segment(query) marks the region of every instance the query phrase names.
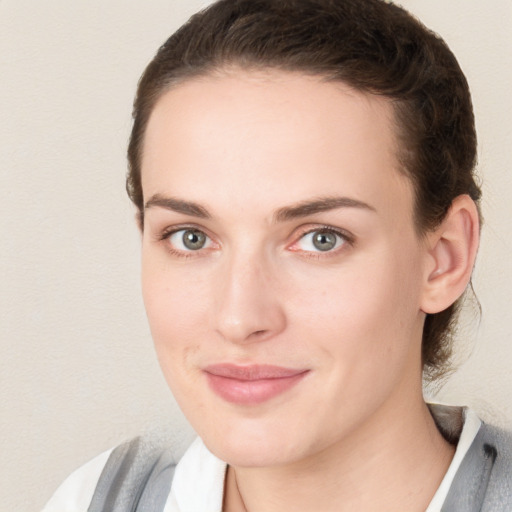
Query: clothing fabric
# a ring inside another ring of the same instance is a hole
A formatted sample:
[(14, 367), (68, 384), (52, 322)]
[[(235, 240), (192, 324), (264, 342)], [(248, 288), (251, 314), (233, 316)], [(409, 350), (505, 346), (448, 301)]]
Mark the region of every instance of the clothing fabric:
[[(212, 454), (198, 437), (190, 446), (182, 458), (173, 456), (172, 450), (152, 441), (138, 439), (104, 453), (70, 476), (57, 491), (42, 512), (122, 512), (126, 511), (149, 512), (221, 512), (226, 464)], [(483, 424), (471, 410), (435, 405), (430, 407), (437, 425), (445, 437), (458, 440), (456, 452), (448, 470), (426, 512), (503, 512), (512, 510), (512, 435), (499, 429)]]
[[(453, 438), (459, 437), (455, 454), (449, 467), (426, 512), (435, 512), (440, 511), (453, 483), (455, 476), (461, 465), (463, 460), (471, 446), (481, 427), (482, 423), (476, 414), (472, 410), (464, 408), (461, 411), (461, 416), (450, 415), (443, 406), (430, 404), (430, 408), (437, 423), (438, 428), (442, 431), (446, 438), (455, 444), (456, 439)], [(457, 421), (460, 416), (463, 425), (459, 425)]]

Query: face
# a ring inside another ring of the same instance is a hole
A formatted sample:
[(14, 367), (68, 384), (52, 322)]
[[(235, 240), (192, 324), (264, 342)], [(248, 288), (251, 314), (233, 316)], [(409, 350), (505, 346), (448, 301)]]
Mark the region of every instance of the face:
[(155, 106), (147, 129), (142, 166), (142, 181), (146, 208), (142, 247), (142, 277), (144, 301), (159, 360), (168, 383), (188, 419), (213, 453), (231, 464), (242, 466), (274, 466), (308, 459), (333, 446), (348, 443), (353, 436), (385, 429), (397, 416), (397, 410), (421, 399), (421, 333), (424, 317), (420, 307), (426, 253), (413, 225), (413, 189), (397, 164), (392, 108), (386, 99), (360, 93), (342, 85), (286, 72), (237, 72), (187, 81), (166, 93)]

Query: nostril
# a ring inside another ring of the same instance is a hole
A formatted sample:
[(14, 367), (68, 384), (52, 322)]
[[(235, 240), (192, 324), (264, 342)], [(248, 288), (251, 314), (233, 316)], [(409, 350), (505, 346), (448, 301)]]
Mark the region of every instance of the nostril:
[(269, 332), (267, 329), (263, 329), (265, 330), (257, 330), (251, 333), (249, 337), (248, 336), (248, 340), (257, 341), (263, 341), (268, 336)]

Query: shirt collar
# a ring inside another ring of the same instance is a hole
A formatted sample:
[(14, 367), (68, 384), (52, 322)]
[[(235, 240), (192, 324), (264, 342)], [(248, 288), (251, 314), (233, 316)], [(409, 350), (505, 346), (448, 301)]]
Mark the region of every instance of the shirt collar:
[[(227, 464), (218, 458), (209, 451), (200, 438), (197, 438), (188, 449), (176, 467), (169, 500), (163, 512), (188, 512), (197, 511), (222, 512), (224, 485)], [(473, 411), (464, 407), (454, 407), (437, 404), (429, 404), (429, 408), (439, 429), (448, 440), (457, 444), (456, 452), (448, 470), (430, 504), (426, 512), (435, 512), (441, 509), (442, 504), (446, 498), (456, 473), (464, 457), (480, 429), (481, 421)]]
[(200, 438), (197, 438), (188, 449), (177, 465), (172, 483), (170, 500), (173, 505), (165, 508), (165, 512), (188, 512), (197, 511), (222, 512), (224, 482), (227, 464), (212, 454), (206, 447)]

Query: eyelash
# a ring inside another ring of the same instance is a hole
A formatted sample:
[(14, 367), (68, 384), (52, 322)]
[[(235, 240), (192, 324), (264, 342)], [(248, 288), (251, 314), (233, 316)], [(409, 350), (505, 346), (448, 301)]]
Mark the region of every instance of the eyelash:
[(175, 250), (169, 242), (170, 237), (175, 234), (181, 231), (197, 231), (204, 234), (210, 241), (212, 239), (206, 234), (204, 230), (192, 225), (184, 225), (186, 226), (181, 226), (169, 228), (165, 230), (158, 236), (158, 240), (162, 242), (166, 242), (166, 249), (174, 256), (181, 258), (187, 259), (193, 257), (197, 257), (202, 250), (193, 251), (191, 250), (187, 251)]
[[(341, 239), (341, 246), (325, 252), (319, 251), (306, 251), (298, 249), (289, 249), (295, 252), (301, 252), (303, 257), (317, 259), (332, 257), (338, 254), (347, 245), (350, 247), (354, 245), (355, 241), (353, 236), (349, 233), (343, 230), (327, 225), (322, 225), (303, 231), (292, 245), (295, 245), (307, 235), (318, 232), (334, 234)], [(169, 242), (171, 236), (181, 231), (197, 231), (203, 233), (209, 240), (213, 240), (205, 232), (204, 230), (192, 225), (174, 227), (164, 230), (158, 237), (158, 241), (167, 242), (166, 247), (169, 252), (174, 256), (185, 259), (198, 256), (202, 249), (185, 251), (174, 249)]]
[(354, 236), (344, 230), (327, 225), (320, 225), (302, 232), (300, 235), (292, 245), (296, 245), (305, 237), (310, 234), (317, 233), (328, 233), (336, 235), (341, 241), (340, 246), (324, 252), (320, 251), (303, 251), (299, 249), (290, 249), (293, 251), (298, 252), (302, 252), (302, 256), (307, 258), (318, 259), (333, 257), (337, 256), (339, 252), (345, 250), (346, 246), (351, 247), (355, 244)]

